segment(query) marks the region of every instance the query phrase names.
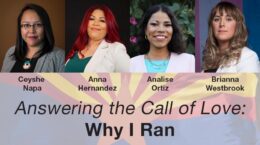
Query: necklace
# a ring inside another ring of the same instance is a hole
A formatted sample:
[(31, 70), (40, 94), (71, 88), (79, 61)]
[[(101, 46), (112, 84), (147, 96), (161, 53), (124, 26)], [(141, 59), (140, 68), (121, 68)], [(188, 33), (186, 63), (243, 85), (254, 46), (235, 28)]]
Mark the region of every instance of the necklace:
[(170, 57), (170, 53), (168, 57), (166, 58), (168, 59), (158, 60), (157, 62), (159, 62), (161, 63), (157, 63), (155, 62), (157, 61), (155, 61), (150, 59), (148, 55), (146, 55), (146, 57), (150, 65), (155, 69), (162, 69), (168, 66), (169, 61)]
[(23, 69), (27, 70), (30, 69), (31, 65), (31, 59), (27, 60), (25, 60), (23, 65)]

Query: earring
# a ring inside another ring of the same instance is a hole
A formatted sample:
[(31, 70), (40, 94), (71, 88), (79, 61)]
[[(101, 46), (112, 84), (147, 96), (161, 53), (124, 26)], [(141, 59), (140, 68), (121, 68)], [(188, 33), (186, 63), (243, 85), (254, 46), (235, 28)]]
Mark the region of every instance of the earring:
[(145, 39), (147, 40), (147, 35), (145, 35)]

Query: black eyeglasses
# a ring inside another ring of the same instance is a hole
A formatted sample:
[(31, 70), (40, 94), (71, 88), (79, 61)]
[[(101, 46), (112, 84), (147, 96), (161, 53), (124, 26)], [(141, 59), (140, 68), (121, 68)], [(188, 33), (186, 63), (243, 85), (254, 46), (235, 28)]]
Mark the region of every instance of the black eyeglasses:
[(21, 24), (21, 28), (26, 29), (24, 30), (29, 30), (31, 28), (39, 29), (43, 27), (43, 24), (42, 23), (38, 23), (32, 24), (24, 23), (26, 24)]

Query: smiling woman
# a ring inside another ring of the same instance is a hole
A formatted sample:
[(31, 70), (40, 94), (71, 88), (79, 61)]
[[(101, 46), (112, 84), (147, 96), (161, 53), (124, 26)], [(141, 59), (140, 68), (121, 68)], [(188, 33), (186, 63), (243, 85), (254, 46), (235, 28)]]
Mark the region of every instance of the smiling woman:
[(125, 46), (121, 42), (120, 44), (120, 39), (118, 31), (118, 26), (116, 22), (115, 18), (111, 10), (107, 6), (103, 5), (96, 5), (89, 8), (86, 12), (81, 24), (79, 32), (75, 42), (72, 48), (68, 54), (66, 58), (66, 62), (65, 71), (68, 72), (128, 72), (129, 68), (129, 56), (127, 55)]
[(140, 54), (144, 54), (135, 57), (131, 59), (130, 64), (130, 71), (133, 72), (156, 72), (154, 73), (163, 72), (195, 72), (195, 63), (194, 56), (183, 52), (185, 51), (183, 39), (181, 31), (178, 26), (176, 18), (168, 7), (164, 5), (156, 5), (149, 8), (144, 15), (142, 20), (140, 24), (141, 29), (139, 41), (138, 43), (140, 48)]
[(1, 72), (62, 72), (64, 69), (64, 59), (65, 55), (64, 51), (58, 48), (54, 47), (54, 38), (48, 14), (41, 6), (34, 4), (27, 4), (21, 11), (18, 17), (17, 22), (17, 34), (16, 45), (10, 48), (7, 52), (5, 56)]

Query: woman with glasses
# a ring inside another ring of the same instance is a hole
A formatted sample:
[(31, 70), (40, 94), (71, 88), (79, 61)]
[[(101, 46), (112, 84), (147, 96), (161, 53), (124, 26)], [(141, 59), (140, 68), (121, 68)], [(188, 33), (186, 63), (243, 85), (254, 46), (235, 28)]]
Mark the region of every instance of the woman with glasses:
[(42, 7), (35, 4), (27, 4), (21, 11), (18, 17), (17, 22), (18, 22), (17, 26), (17, 34), (16, 45), (10, 48), (7, 52), (4, 59), (3, 66), (1, 71), (4, 72), (62, 72), (64, 69), (64, 64), (65, 54), (63, 50), (54, 47), (54, 38), (50, 21), (49, 17), (46, 11)]

